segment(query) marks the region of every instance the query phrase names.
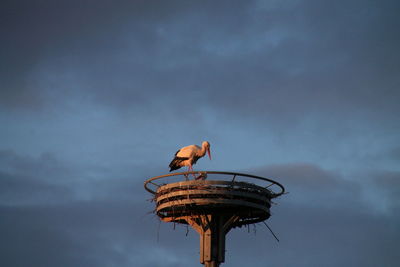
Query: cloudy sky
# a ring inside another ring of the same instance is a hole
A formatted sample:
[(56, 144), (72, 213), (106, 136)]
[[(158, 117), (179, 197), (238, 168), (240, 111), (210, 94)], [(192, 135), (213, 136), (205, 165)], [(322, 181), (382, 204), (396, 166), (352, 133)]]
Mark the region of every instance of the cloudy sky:
[(98, 267), (199, 266), (199, 243), (197, 234), (191, 229), (186, 237), (186, 228), (160, 222), (152, 212), (151, 195), (143, 189), (144, 179), (168, 173), (168, 165), (178, 147), (210, 141), (213, 160), (201, 159), (194, 169), (244, 172), (275, 179), (285, 185), (289, 193), (277, 199), (268, 223), (280, 240), (278, 244), (262, 223), (248, 229), (234, 229), (227, 237), (226, 266), (327, 266), (396, 266), (400, 260), (400, 104), (400, 25), (398, 1), (347, 0), (343, 1), (298, 0), (242, 1), (89, 1), (11, 0), (2, 2), (0, 9), (0, 265), (10, 267), (54, 267), (93, 266)]

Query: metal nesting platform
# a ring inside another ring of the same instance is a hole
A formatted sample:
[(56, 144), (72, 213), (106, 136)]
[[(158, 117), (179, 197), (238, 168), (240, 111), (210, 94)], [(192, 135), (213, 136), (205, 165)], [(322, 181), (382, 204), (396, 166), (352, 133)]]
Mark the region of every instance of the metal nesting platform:
[[(246, 174), (230, 172), (204, 171), (188, 172), (175, 173), (154, 177), (147, 180), (144, 185), (146, 190), (154, 195), (156, 206), (155, 213), (164, 221), (191, 225), (200, 235), (200, 262), (208, 266), (217, 266), (224, 261), (225, 243), (225, 235), (233, 228), (264, 221), (270, 217), (271, 200), (283, 194), (285, 190), (281, 184), (273, 180), (267, 178)], [(177, 181), (160, 182), (170, 178), (179, 180)], [(196, 178), (196, 180), (189, 180), (189, 178)], [(254, 180), (257, 184), (249, 182)]]

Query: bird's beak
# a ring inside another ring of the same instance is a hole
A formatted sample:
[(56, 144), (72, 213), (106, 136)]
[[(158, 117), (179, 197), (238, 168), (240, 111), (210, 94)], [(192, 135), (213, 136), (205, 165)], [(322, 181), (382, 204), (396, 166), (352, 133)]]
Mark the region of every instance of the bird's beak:
[(207, 149), (207, 152), (210, 159), (211, 161), (211, 156), (210, 149)]

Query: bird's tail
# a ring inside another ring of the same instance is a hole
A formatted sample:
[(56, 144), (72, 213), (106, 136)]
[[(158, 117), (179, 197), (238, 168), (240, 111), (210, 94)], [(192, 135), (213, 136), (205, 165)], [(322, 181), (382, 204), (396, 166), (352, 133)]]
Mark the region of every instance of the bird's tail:
[(180, 163), (183, 161), (180, 159), (174, 158), (176, 159), (173, 159), (169, 165), (170, 168), (170, 172), (174, 170), (176, 170), (180, 168), (181, 168)]

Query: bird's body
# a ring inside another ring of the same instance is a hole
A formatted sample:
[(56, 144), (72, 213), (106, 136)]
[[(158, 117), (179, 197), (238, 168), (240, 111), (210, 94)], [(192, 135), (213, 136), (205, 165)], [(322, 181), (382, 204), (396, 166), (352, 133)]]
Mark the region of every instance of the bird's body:
[(209, 156), (211, 160), (210, 147), (210, 146), (209, 142), (205, 141), (202, 143), (202, 147), (200, 147), (196, 145), (190, 145), (182, 148), (175, 153), (175, 157), (174, 158), (169, 165), (170, 169), (170, 172), (174, 170), (176, 170), (184, 166), (188, 166), (188, 171), (192, 171), (193, 170), (192, 166), (196, 163), (198, 159), (202, 157), (203, 157), (207, 151)]

